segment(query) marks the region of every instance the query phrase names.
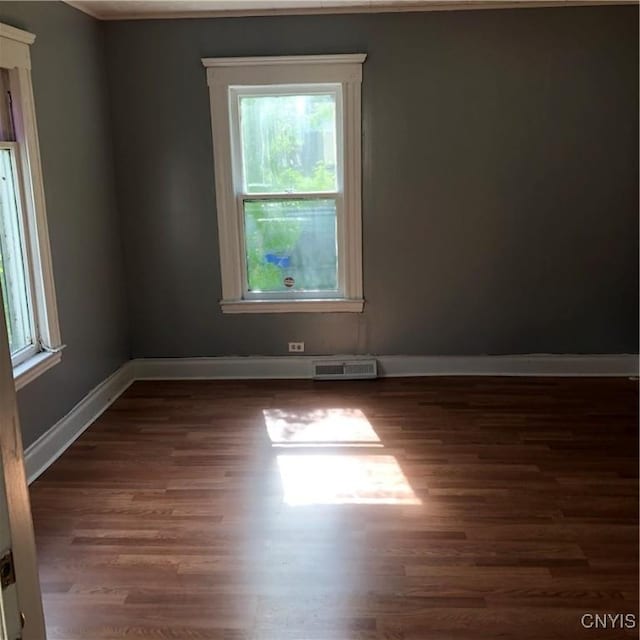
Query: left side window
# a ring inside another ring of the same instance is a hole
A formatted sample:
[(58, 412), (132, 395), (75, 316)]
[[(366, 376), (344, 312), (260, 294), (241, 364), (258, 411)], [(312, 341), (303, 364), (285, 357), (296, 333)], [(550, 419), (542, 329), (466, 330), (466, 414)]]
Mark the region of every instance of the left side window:
[(32, 285), (27, 251), (25, 222), (17, 160), (18, 150), (16, 141), (8, 140), (6, 134), (0, 142), (0, 282), (10, 351), (13, 365), (19, 365), (37, 352), (37, 342), (33, 303)]
[(20, 388), (60, 361), (62, 346), (59, 329), (46, 217), (46, 211), (31, 77), (30, 46), (35, 39), (34, 35), (0, 23), (0, 292), (16, 386)]

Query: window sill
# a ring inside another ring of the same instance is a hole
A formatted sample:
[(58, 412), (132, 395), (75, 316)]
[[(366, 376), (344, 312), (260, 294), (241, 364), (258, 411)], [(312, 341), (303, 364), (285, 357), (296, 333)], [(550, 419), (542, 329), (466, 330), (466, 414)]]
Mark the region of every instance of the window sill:
[(359, 313), (363, 311), (364, 300), (360, 299), (300, 299), (298, 300), (261, 300), (221, 301), (220, 303), (223, 313), (227, 314), (250, 313), (293, 313), (306, 312), (327, 313), (344, 312)]
[(13, 372), (15, 387), (16, 391), (18, 391), (43, 373), (60, 362), (62, 356), (61, 352), (53, 352), (41, 351), (21, 364), (14, 367)]

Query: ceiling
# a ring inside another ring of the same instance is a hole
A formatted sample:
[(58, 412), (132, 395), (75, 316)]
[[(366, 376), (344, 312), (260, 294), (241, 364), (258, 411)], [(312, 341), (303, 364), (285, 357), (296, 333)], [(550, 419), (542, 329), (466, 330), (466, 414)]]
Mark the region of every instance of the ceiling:
[(183, 18), (312, 13), (341, 13), (407, 11), (451, 10), (526, 7), (637, 4), (639, 0), (141, 0), (67, 0), (68, 4), (98, 19), (107, 20), (170, 18)]

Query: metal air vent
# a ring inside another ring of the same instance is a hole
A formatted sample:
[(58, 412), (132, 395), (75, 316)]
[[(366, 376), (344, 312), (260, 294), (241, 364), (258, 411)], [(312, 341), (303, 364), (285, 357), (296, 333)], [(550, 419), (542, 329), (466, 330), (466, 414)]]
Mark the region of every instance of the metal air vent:
[(377, 377), (377, 363), (375, 359), (360, 359), (356, 360), (331, 360), (315, 361), (312, 363), (313, 371), (313, 378), (318, 380), (339, 379), (368, 379)]

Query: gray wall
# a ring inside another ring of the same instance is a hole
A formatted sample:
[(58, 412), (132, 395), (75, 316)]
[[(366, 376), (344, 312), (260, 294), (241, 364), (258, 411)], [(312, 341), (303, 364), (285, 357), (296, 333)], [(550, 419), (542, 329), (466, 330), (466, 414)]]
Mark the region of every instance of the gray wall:
[(64, 415), (95, 386), (129, 358), (129, 347), (121, 239), (113, 182), (113, 159), (106, 84), (103, 27), (98, 22), (62, 3), (34, 2), (0, 2), (0, 21), (35, 33), (38, 37), (32, 48), (32, 72), (38, 122), (54, 271), (63, 341), (67, 344), (61, 363), (24, 388), (18, 395), (24, 441), (27, 446)]
[[(61, 3), (0, 1), (0, 21), (38, 34), (31, 54), (54, 267), (65, 352), (62, 362), (18, 393), (25, 443), (30, 444), (130, 356), (191, 356), (283, 353), (288, 340), (304, 340), (311, 353), (461, 354), (551, 352), (594, 353), (637, 352), (638, 266), (638, 121), (637, 7), (626, 7), (100, 23)], [(367, 51), (363, 89), (364, 161), (364, 258), (366, 311), (362, 314), (223, 316), (217, 303), (220, 293), (208, 96), (201, 56), (350, 52)], [(115, 139), (119, 216), (115, 198), (112, 143)]]
[[(289, 340), (304, 340), (313, 353), (464, 354), (550, 352), (593, 353), (637, 352), (638, 266), (638, 119), (637, 6), (362, 15), (112, 22), (105, 25), (115, 139), (118, 196), (122, 213), (133, 356), (210, 356), (224, 354), (281, 354)], [(223, 316), (219, 309), (220, 285), (208, 96), (201, 56), (265, 55), (367, 51), (363, 86), (364, 166), (364, 282), (367, 304), (365, 314)]]

